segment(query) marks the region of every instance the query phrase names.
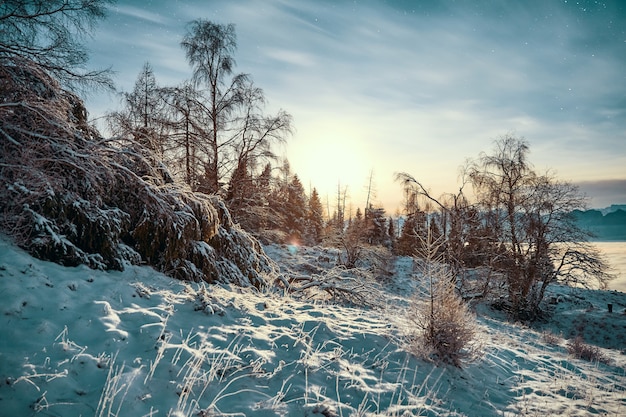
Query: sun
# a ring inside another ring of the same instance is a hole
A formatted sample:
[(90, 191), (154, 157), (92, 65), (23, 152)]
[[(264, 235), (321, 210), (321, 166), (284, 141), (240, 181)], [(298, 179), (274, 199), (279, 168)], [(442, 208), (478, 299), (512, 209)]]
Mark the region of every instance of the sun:
[(361, 193), (366, 185), (368, 174), (373, 166), (368, 150), (358, 138), (356, 132), (328, 132), (317, 137), (308, 136), (305, 140), (301, 139), (290, 144), (289, 158), (293, 171), (300, 177), (307, 192), (315, 186), (323, 201), (327, 197), (332, 201), (336, 198), (338, 187), (343, 193), (346, 189), (352, 200)]

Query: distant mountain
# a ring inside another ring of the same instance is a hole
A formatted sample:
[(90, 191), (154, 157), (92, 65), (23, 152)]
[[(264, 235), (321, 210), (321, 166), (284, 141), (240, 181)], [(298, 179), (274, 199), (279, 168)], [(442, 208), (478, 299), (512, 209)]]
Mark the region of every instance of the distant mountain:
[(573, 212), (578, 226), (585, 230), (591, 231), (594, 235), (594, 240), (603, 241), (626, 241), (626, 205), (613, 205), (609, 208), (601, 210), (590, 210), (584, 211), (576, 210)]
[(613, 204), (609, 207), (607, 207), (599, 210), (602, 212), (603, 216), (604, 215), (614, 212), (618, 210), (622, 210), (626, 211), (626, 204)]

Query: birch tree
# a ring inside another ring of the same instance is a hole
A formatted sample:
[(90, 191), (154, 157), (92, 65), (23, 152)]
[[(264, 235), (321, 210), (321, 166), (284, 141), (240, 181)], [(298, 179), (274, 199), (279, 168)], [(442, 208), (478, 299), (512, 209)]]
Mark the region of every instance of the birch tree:
[(586, 207), (586, 199), (575, 186), (565, 181), (560, 181), (548, 174), (538, 175), (528, 160), (529, 144), (523, 139), (508, 135), (496, 140), (492, 154), (483, 153), (475, 160), (470, 162), (468, 173), (484, 217), (485, 226), (494, 231), (497, 239), (492, 246), (492, 255), (503, 260), (496, 266), (505, 274), (508, 294), (508, 309), (515, 318), (533, 320), (540, 314), (540, 305), (548, 285), (555, 282), (575, 283), (579, 285), (591, 285), (594, 280), (603, 288), (611, 278), (606, 263), (597, 251), (587, 243), (590, 237), (573, 222), (572, 211)]
[(223, 25), (200, 19), (190, 22), (188, 30), (181, 43), (193, 71), (192, 83), (200, 95), (197, 105), (198, 119), (204, 121), (196, 127), (200, 136), (199, 150), (203, 156), (204, 175), (202, 187), (202, 191), (213, 193), (222, 192), (234, 170), (246, 170), (253, 164), (260, 163), (262, 159), (273, 158), (272, 146), (283, 141), (291, 131), (291, 116), (286, 112), (281, 110), (276, 115), (268, 116), (264, 114), (265, 98), (262, 90), (254, 85), (249, 74), (234, 72), (236, 63), (234, 57), (237, 47), (235, 28), (233, 24)]

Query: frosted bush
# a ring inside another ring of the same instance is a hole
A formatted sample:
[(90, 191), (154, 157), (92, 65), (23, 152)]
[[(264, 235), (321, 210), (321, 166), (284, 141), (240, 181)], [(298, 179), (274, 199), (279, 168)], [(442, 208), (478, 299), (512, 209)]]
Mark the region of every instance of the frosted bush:
[(266, 278), (275, 268), (256, 240), (235, 225), (220, 198), (192, 192), (188, 187), (175, 183), (162, 165), (144, 148), (126, 138), (104, 139), (96, 129), (87, 124), (87, 113), (81, 100), (76, 96), (61, 89), (58, 83), (30, 61), (1, 58), (0, 63), (0, 117), (2, 121), (0, 153), (0, 228), (14, 239), (16, 243), (38, 257), (65, 265), (86, 264), (95, 269), (123, 269), (126, 264), (146, 263), (179, 279), (214, 282), (219, 281), (260, 288), (267, 285)]
[(417, 356), (439, 363), (451, 364), (460, 368), (463, 360), (470, 359), (476, 356), (479, 351), (479, 345), (477, 341), (477, 328), (475, 316), (456, 291), (454, 278), (451, 274), (449, 268), (434, 255), (438, 252), (435, 244), (425, 244), (421, 259), (416, 260), (426, 287), (424, 292), (417, 292), (413, 298), (409, 312), (409, 321), (414, 327), (410, 332), (410, 350)]

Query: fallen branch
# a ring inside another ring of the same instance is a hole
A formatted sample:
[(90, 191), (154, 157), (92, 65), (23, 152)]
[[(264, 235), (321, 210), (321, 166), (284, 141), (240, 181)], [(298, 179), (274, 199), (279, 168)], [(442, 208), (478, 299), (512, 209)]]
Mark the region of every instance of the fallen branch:
[[(310, 294), (312, 290), (316, 290), (326, 293), (332, 300), (348, 303), (373, 307), (381, 306), (379, 305), (381, 290), (371, 277), (371, 272), (363, 269), (355, 268), (349, 270), (339, 267), (335, 267), (321, 274), (280, 276), (279, 279), (284, 288), (291, 294), (300, 295), (304, 295), (308, 298), (314, 298), (316, 294)], [(352, 274), (357, 276), (349, 276), (346, 274)]]

